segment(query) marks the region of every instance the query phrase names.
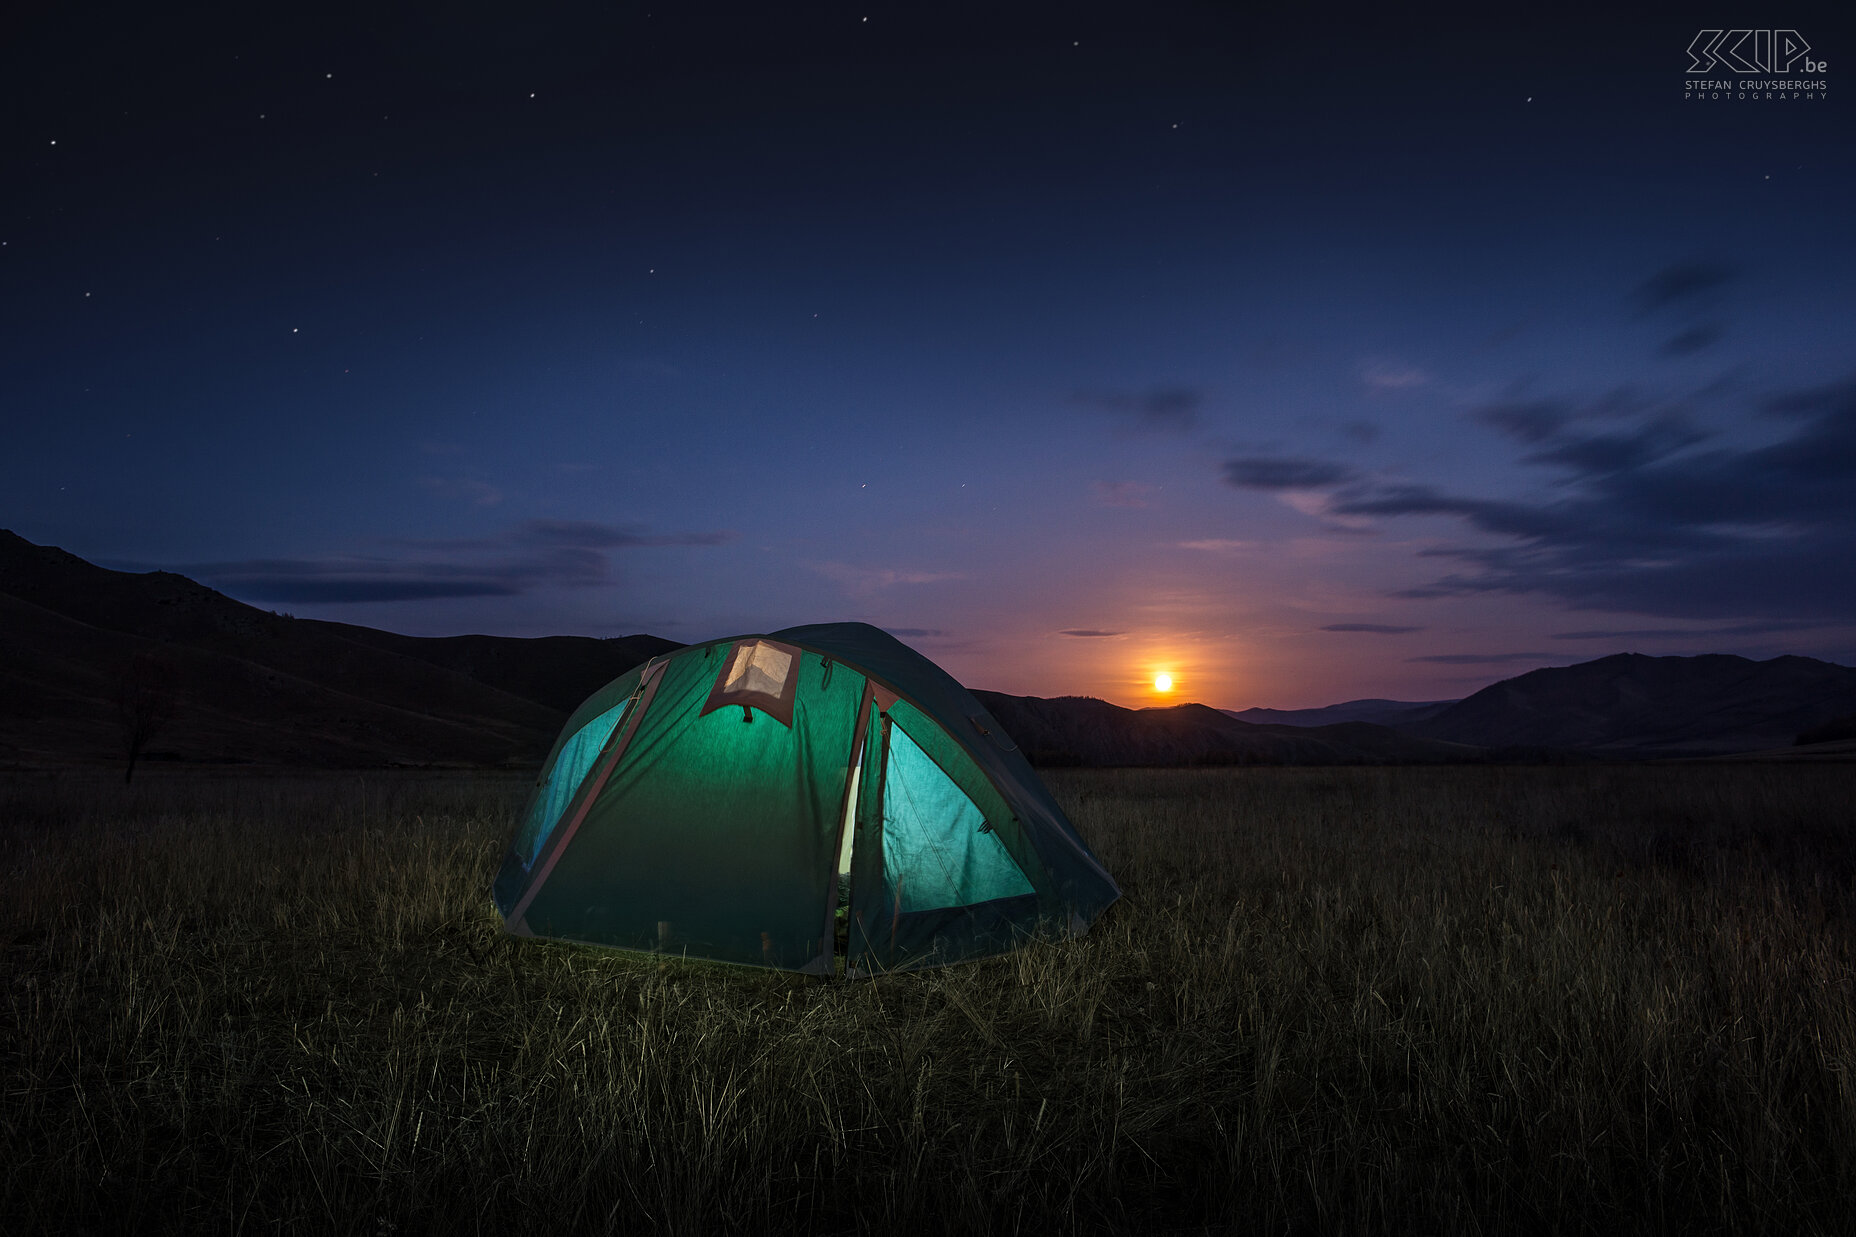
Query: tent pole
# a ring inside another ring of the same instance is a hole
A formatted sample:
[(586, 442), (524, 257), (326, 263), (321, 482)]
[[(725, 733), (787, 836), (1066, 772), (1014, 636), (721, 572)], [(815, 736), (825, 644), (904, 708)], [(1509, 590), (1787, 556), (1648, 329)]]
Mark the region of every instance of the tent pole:
[(821, 940), (821, 957), (828, 961), (836, 957), (836, 912), (840, 894), (837, 858), (843, 851), (846, 838), (856, 806), (853, 793), (858, 781), (857, 772), (861, 764), (864, 733), (874, 696), (873, 686), (867, 678), (859, 706), (838, 817), (838, 829), (834, 844), (829, 851), (831, 867), (828, 895), (826, 899), (823, 934)]

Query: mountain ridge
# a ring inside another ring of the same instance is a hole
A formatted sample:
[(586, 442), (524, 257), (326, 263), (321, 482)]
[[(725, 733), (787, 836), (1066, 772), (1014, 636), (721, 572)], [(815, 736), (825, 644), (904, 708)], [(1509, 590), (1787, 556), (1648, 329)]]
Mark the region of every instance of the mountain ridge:
[[(144, 759), (194, 765), (239, 764), (321, 767), (530, 767), (539, 764), (569, 713), (592, 691), (641, 661), (683, 646), (659, 637), (416, 637), (338, 622), (293, 618), (247, 605), (177, 573), (114, 571), (0, 529), (0, 768), (123, 761), (127, 694), (168, 692), (171, 716), (147, 745)], [(1459, 701), (1358, 700), (1314, 710), (1221, 710), (1197, 703), (1132, 710), (1090, 697), (1030, 697), (974, 692), (1033, 763), (1086, 765), (1329, 764), (1710, 756), (1842, 741), (1856, 714), (1856, 669), (1794, 654), (1761, 662), (1726, 654), (1663, 658), (1625, 653), (1505, 679)], [(1243, 714), (1301, 720), (1253, 722)]]
[(1603, 754), (1716, 754), (1787, 746), (1808, 731), (1856, 712), (1856, 669), (1795, 654), (1758, 661), (1726, 653), (1684, 657), (1620, 653), (1567, 667), (1543, 668), (1490, 685), (1428, 719), (1403, 728), (1419, 737), (1492, 745), (1519, 745), (1583, 750)]

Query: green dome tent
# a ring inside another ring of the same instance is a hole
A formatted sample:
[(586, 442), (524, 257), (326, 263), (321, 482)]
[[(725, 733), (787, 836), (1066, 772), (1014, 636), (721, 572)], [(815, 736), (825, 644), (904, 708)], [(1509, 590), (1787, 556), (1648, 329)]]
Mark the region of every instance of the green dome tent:
[(1003, 953), (1042, 929), (1080, 936), (1120, 892), (1024, 759), (977, 700), (941, 668), (875, 627), (855, 623), (813, 625), (689, 646), (635, 668), (592, 695), (570, 719), (549, 756), (493, 889), (510, 932), (821, 974), (833, 974), (841, 950), (850, 976)]

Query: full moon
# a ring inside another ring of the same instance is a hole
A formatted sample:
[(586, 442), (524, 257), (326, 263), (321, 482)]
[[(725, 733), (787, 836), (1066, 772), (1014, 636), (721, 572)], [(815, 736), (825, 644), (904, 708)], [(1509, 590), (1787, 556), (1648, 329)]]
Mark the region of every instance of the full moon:
[(1172, 677), (1168, 674), (1163, 673), (1156, 675), (1154, 681), (1154, 687), (1156, 691), (1163, 692), (1171, 691), (1173, 684)]

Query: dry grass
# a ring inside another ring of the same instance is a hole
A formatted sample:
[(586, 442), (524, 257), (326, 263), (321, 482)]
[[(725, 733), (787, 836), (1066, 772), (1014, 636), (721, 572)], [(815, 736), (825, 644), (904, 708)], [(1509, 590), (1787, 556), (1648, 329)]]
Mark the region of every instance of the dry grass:
[(0, 856), (12, 893), (0, 918), (0, 1192), (11, 1232), (920, 1232), (1850, 1232), (1856, 1187), (1856, 767), (1691, 766), (1659, 768), (1239, 770), (1057, 773), (1049, 781), (1128, 893), (1087, 939), (942, 971), (846, 985), (505, 938), (485, 891), (523, 785), (426, 776), (0, 783)]

